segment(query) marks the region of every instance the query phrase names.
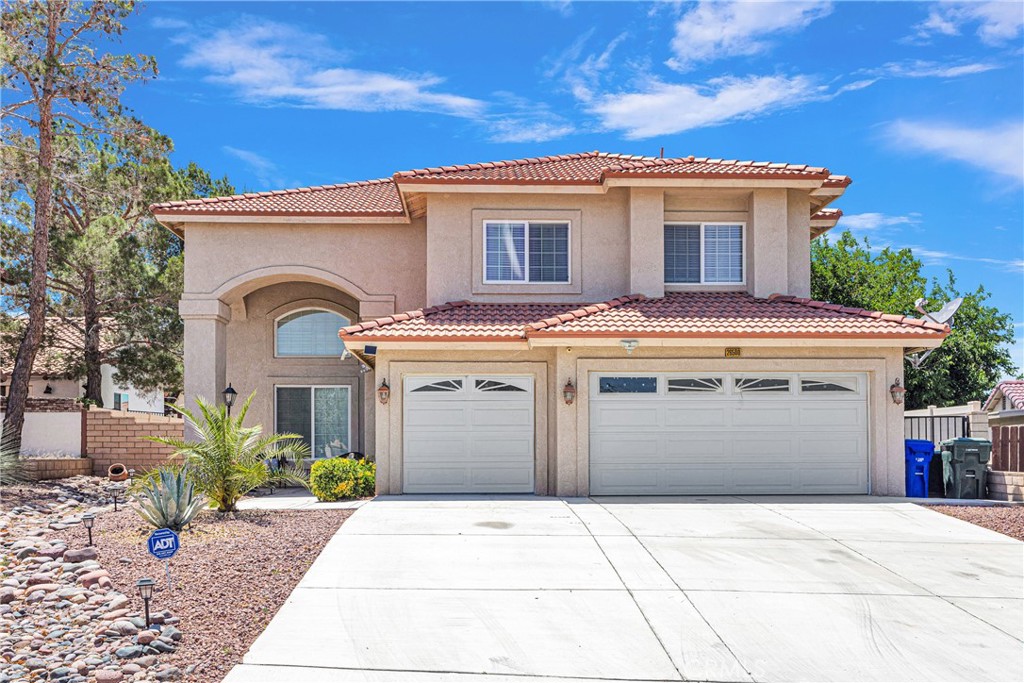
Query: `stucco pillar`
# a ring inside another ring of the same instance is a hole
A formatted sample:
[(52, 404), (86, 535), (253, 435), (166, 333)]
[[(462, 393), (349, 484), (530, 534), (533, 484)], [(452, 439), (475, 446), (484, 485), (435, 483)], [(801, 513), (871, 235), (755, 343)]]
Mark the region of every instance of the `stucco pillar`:
[(226, 366), (227, 324), (231, 318), (230, 307), (218, 299), (182, 299), (179, 303), (179, 312), (184, 321), (184, 363), (185, 385), (184, 398), (186, 407), (194, 410), (196, 397), (202, 397), (208, 401), (218, 403), (222, 401), (221, 393), (227, 385)]
[(641, 294), (651, 297), (663, 297), (665, 292), (664, 283), (664, 191), (658, 188), (634, 187), (630, 189), (629, 225), (630, 263), (630, 294)]
[(788, 235), (787, 244), (788, 290), (782, 293), (802, 297), (810, 297), (810, 202), (808, 193), (800, 190), (789, 190), (787, 197)]
[(774, 293), (786, 294), (789, 286), (788, 253), (788, 232), (787, 189), (758, 189), (753, 191), (751, 201), (751, 223), (756, 235), (757, 252), (752, 293), (755, 297), (765, 298)]
[[(555, 451), (549, 462), (555, 467), (555, 496), (579, 496), (578, 477), (578, 459), (577, 416), (581, 406), (581, 397), (587, 388), (580, 385), (576, 367), (577, 356), (576, 352), (566, 347), (556, 347), (554, 387)], [(561, 392), (567, 380), (571, 380), (577, 389), (577, 397), (573, 405), (566, 405)]]

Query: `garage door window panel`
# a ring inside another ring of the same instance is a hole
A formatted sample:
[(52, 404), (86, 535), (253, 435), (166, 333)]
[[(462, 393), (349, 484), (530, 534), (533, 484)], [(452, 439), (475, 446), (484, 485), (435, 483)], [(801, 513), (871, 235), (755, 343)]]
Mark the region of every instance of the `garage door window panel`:
[(857, 393), (857, 382), (855, 378), (821, 379), (817, 379), (801, 378), (800, 389), (801, 393)]
[(724, 394), (724, 377), (695, 377), (693, 378), (669, 378), (667, 381), (667, 389), (668, 393), (672, 394), (676, 393), (681, 394), (693, 393), (702, 394)]
[(744, 377), (735, 379), (735, 393), (788, 394), (791, 392), (791, 380), (787, 378)]
[(602, 377), (599, 381), (599, 392), (603, 394), (653, 394), (657, 393), (657, 377), (651, 376), (639, 377), (620, 376), (616, 377)]

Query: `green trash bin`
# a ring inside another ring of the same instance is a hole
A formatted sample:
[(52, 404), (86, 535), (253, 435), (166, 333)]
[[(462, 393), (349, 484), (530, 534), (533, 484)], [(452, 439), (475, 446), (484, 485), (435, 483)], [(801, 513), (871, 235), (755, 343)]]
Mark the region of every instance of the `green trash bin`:
[(960, 499), (986, 499), (987, 466), (991, 458), (992, 443), (986, 439), (957, 438), (942, 442), (943, 483), (946, 497)]

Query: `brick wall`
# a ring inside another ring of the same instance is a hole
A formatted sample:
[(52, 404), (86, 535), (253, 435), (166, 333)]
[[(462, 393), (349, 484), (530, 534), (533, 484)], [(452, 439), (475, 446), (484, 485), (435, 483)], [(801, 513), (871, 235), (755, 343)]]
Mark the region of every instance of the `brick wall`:
[[(83, 406), (74, 398), (29, 397), (26, 400), (25, 413), (33, 413), (78, 412), (82, 410)], [(7, 397), (0, 398), (0, 412), (6, 412)]]
[(105, 477), (110, 464), (121, 463), (127, 468), (144, 471), (165, 463), (172, 454), (174, 449), (147, 440), (142, 437), (149, 436), (183, 438), (184, 424), (182, 419), (153, 414), (125, 412), (94, 408), (86, 413), (87, 423), (85, 448), (93, 463), (93, 473)]
[(90, 458), (28, 458), (24, 460), (26, 473), (29, 478), (37, 481), (42, 480), (50, 480), (82, 475), (89, 475), (93, 473), (93, 464)]

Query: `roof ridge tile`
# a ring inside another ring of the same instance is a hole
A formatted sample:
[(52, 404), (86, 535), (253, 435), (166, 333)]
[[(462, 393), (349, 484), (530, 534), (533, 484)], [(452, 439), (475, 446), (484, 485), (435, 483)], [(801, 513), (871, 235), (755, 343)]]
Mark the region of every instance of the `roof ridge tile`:
[(847, 307), (816, 300), (775, 293), (769, 296), (768, 300), (773, 302), (792, 303), (814, 308), (840, 312), (846, 314), (872, 318), (914, 327), (920, 327), (948, 333), (951, 328), (947, 325), (941, 325), (926, 319), (916, 318), (899, 314), (892, 314), (860, 308)]

